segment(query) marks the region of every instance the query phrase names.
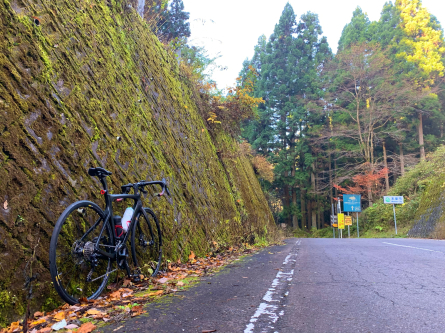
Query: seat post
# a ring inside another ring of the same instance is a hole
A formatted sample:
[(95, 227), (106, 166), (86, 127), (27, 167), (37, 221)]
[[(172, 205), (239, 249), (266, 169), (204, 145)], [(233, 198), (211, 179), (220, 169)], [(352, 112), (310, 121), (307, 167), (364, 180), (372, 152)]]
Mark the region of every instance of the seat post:
[(107, 181), (106, 180), (106, 176), (102, 175), (99, 178), (104, 190), (107, 191), (108, 191)]

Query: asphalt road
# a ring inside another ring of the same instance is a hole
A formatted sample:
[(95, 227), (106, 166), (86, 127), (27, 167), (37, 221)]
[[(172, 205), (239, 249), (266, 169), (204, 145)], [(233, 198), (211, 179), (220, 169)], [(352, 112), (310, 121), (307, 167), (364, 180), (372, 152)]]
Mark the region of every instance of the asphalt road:
[(289, 239), (284, 246), (271, 247), (234, 263), (214, 276), (205, 278), (201, 282), (185, 292), (166, 298), (162, 303), (154, 303), (147, 306), (147, 314), (118, 324), (106, 327), (105, 332), (111, 332), (121, 326), (116, 332), (166, 332), (170, 333), (214, 331), (220, 333), (242, 333), (347, 332), (445, 332), (445, 241), (412, 239)]

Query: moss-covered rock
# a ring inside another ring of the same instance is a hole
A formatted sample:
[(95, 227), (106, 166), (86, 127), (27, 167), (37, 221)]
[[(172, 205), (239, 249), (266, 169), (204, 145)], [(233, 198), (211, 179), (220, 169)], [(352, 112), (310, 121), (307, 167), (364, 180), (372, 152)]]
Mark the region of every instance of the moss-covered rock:
[[(275, 234), (275, 224), (249, 161), (243, 156), (218, 156), (217, 152), (224, 148), (236, 151), (237, 146), (233, 139), (223, 133), (210, 134), (198, 106), (199, 94), (183, 74), (177, 60), (169, 54), (151, 33), (149, 27), (124, 0), (0, 0), (0, 273), (0, 324), (24, 314), (27, 301), (33, 310), (49, 310), (60, 302), (51, 285), (48, 267), (49, 239), (58, 216), (73, 201), (87, 198), (102, 205), (99, 182), (86, 174), (89, 167), (102, 166), (113, 172), (108, 182), (116, 193), (123, 183), (168, 178), (173, 198), (166, 199), (149, 196), (145, 202), (159, 214), (166, 241), (165, 255), (170, 258), (186, 257), (192, 249), (197, 254), (205, 254), (213, 240), (233, 244), (255, 235), (262, 237)], [(25, 282), (34, 276), (32, 298), (28, 302)], [(123, 212), (124, 207), (116, 206), (117, 210)]]

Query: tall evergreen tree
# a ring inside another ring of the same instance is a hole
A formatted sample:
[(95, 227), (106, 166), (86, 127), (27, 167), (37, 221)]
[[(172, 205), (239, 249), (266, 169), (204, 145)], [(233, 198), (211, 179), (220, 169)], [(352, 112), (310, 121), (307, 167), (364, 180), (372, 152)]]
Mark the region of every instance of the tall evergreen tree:
[(284, 207), (281, 219), (290, 225), (297, 227), (299, 217), (302, 227), (316, 225), (308, 218), (307, 207), (316, 206), (307, 204), (307, 197), (313, 199), (314, 195), (307, 194), (312, 190), (311, 176), (314, 166), (314, 159), (307, 143), (307, 134), (314, 120), (312, 115), (307, 111), (304, 100), (320, 90), (317, 79), (321, 65), (331, 54), (326, 38), (320, 38), (322, 31), (316, 14), (311, 13), (303, 14), (298, 25), (291, 4), (286, 4), (281, 17), (266, 45), (264, 37), (260, 38), (253, 59), (244, 63), (245, 67), (251, 65), (257, 69), (260, 75), (255, 91), (256, 96), (263, 97), (266, 103), (259, 107), (259, 117), (245, 126), (244, 134), (258, 151), (269, 156), (275, 165), (275, 186), (279, 188)]
[(178, 39), (186, 38), (190, 37), (191, 33), (190, 28), (190, 23), (188, 22), (190, 15), (189, 13), (184, 11), (184, 5), (182, 0), (172, 0), (168, 7), (161, 11), (157, 26), (157, 35), (163, 40), (167, 42), (177, 38)]
[(346, 25), (343, 30), (339, 41), (338, 48), (339, 51), (343, 50), (348, 47), (352, 44), (356, 44), (366, 42), (371, 39), (370, 27), (371, 23), (366, 13), (365, 14), (359, 6), (354, 10), (351, 22)]

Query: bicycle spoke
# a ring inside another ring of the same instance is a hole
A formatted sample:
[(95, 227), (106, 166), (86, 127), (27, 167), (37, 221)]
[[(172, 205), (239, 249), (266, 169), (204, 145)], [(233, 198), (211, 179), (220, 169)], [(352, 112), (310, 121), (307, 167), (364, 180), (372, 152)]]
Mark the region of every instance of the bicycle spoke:
[(101, 233), (104, 223), (103, 212), (92, 203), (88, 202), (80, 202), (79, 205), (71, 205), (62, 215), (58, 222), (58, 230), (56, 234), (57, 240), (54, 247), (50, 250), (51, 262), (54, 262), (51, 267), (52, 276), (60, 271), (62, 272), (60, 283), (55, 283), (55, 288), (65, 301), (71, 304), (75, 304), (81, 297), (92, 298), (97, 297), (105, 287), (108, 280), (110, 263), (110, 259), (99, 254), (95, 250), (96, 243), (101, 248), (107, 248), (111, 234), (111, 229), (109, 225), (106, 226), (102, 234)]

